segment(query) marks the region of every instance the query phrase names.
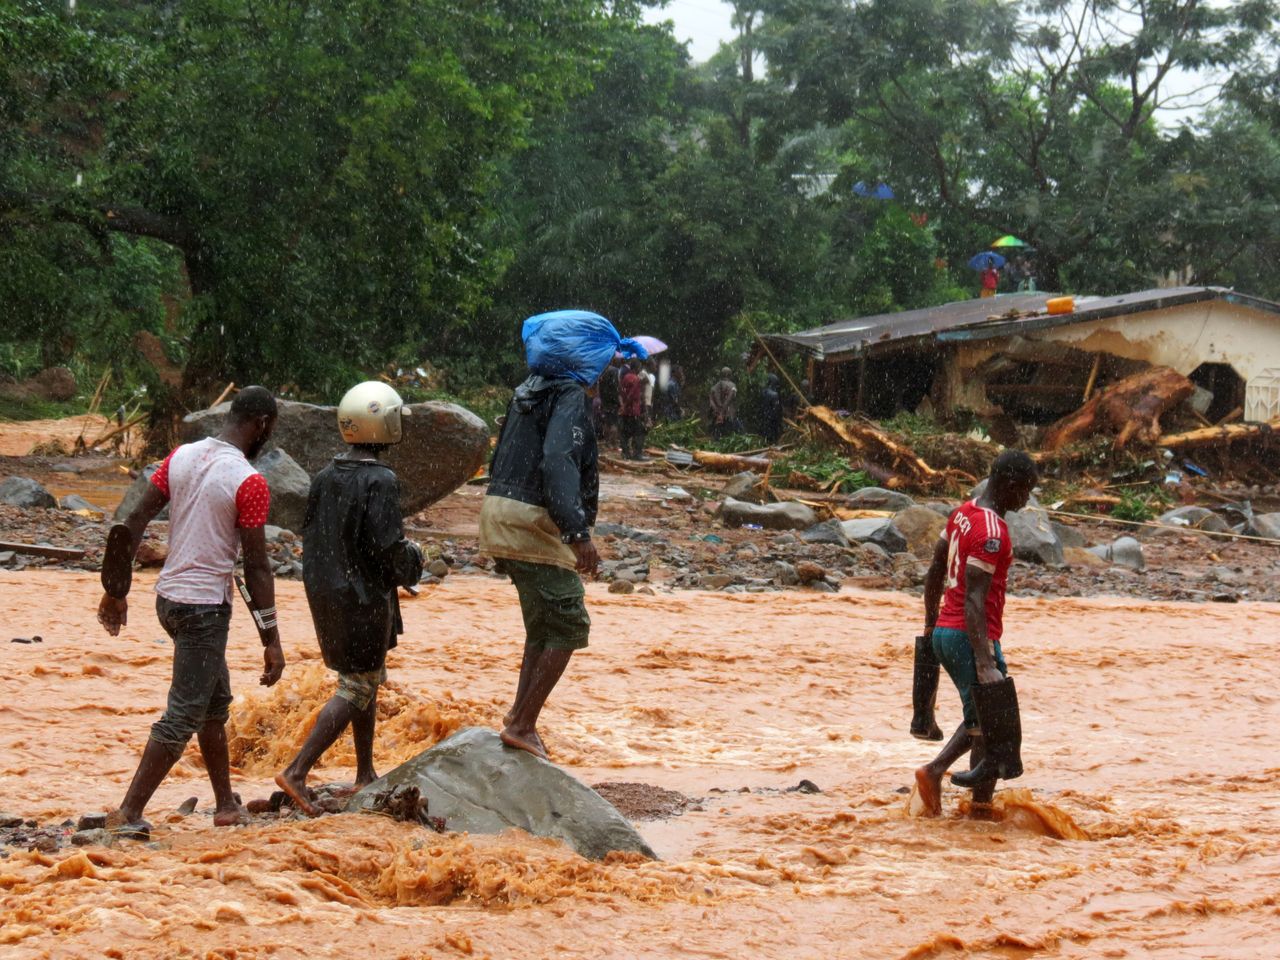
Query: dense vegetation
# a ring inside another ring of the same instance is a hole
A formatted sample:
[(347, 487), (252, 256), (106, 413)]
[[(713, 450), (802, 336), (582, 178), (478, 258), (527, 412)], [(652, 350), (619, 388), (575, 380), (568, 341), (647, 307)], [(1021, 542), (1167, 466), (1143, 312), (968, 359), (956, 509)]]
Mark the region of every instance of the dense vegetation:
[[(175, 399), (203, 399), (229, 378), (330, 397), (358, 371), (425, 359), (446, 372), (449, 387), (514, 378), (519, 366), (518, 320), (539, 310), (571, 305), (599, 309), (627, 332), (662, 336), (695, 371), (740, 355), (754, 329), (801, 328), (852, 314), (924, 305), (976, 293), (968, 258), (1005, 232), (1034, 244), (1041, 288), (1105, 293), (1145, 286), (1168, 274), (1280, 297), (1280, 52), (1271, 0), (765, 0), (736, 3), (738, 37), (707, 64), (693, 65), (667, 28), (643, 25), (640, 2), (588, 0), (130, 0), (0, 0), (0, 371), (16, 376), (64, 362), (95, 379), (110, 364), (121, 382), (156, 377), (134, 338), (147, 330), (185, 371)], [(894, 201), (858, 197), (854, 183), (890, 184)]]

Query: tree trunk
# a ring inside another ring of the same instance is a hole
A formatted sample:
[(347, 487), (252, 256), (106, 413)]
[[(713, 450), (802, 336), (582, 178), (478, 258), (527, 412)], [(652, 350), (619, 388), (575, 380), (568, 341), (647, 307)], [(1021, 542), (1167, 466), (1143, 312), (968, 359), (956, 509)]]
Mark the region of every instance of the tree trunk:
[(1092, 398), (1076, 411), (1049, 427), (1041, 443), (1044, 452), (1057, 451), (1070, 444), (1096, 434), (1115, 434), (1114, 448), (1121, 451), (1133, 437), (1147, 443), (1154, 443), (1161, 435), (1159, 417), (1189, 397), (1195, 388), (1191, 381), (1168, 367), (1154, 367), (1125, 378), (1094, 394)]

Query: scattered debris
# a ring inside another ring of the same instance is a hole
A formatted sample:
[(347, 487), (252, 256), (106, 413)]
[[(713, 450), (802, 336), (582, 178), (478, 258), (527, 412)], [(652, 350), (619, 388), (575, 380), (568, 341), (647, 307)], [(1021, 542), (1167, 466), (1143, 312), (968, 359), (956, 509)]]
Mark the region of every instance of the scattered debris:
[(1075, 442), (1096, 434), (1115, 435), (1114, 449), (1121, 450), (1134, 438), (1146, 443), (1155, 443), (1161, 435), (1159, 419), (1164, 413), (1190, 397), (1195, 387), (1190, 380), (1168, 367), (1152, 367), (1118, 381), (1095, 394), (1078, 410), (1049, 427), (1040, 444), (1044, 452), (1055, 452)]

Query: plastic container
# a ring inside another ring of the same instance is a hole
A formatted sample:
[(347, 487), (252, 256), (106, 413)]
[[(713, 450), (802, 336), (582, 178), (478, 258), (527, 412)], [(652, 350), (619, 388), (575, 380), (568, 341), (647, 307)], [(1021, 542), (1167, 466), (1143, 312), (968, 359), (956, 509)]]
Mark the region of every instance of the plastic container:
[(1070, 296), (1053, 298), (1046, 301), (1046, 309), (1047, 313), (1055, 315), (1072, 313), (1074, 310), (1074, 297)]

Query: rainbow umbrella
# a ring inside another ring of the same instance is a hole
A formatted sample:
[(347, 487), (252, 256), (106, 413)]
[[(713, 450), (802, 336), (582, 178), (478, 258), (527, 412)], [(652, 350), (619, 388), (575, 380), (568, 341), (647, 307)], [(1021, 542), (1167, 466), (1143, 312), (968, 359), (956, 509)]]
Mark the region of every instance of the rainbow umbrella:
[(1016, 248), (1027, 247), (1026, 243), (1015, 236), (1011, 235), (1005, 235), (994, 242), (991, 246), (993, 249)]

